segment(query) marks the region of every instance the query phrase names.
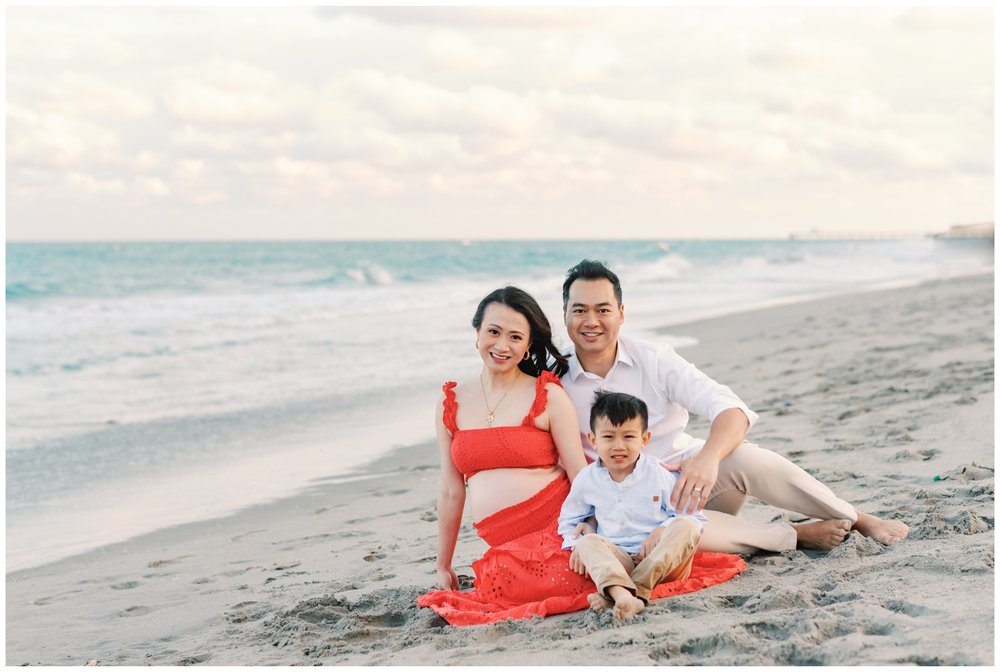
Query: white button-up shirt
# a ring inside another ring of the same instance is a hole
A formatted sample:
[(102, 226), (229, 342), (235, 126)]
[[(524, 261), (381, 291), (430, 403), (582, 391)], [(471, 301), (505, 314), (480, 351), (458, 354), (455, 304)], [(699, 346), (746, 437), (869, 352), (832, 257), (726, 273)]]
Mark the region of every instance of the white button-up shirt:
[(676, 479), (673, 474), (661, 466), (656, 459), (640, 453), (634, 469), (622, 482), (615, 482), (601, 461), (590, 464), (578, 473), (564, 502), (559, 519), (559, 533), (564, 539), (563, 549), (573, 548), (580, 539), (571, 537), (577, 525), (592, 516), (596, 517), (597, 533), (629, 553), (637, 553), (648, 536), (656, 527), (665, 527), (678, 518), (689, 518), (703, 530), (707, 519), (700, 511), (689, 515), (678, 514), (669, 501)]
[(598, 458), (588, 439), (590, 411), (597, 390), (628, 393), (643, 400), (648, 406), (651, 438), (643, 452), (667, 462), (690, 458), (704, 446), (704, 440), (694, 438), (685, 432), (690, 411), (713, 422), (718, 414), (730, 408), (738, 408), (745, 412), (751, 427), (758, 418), (731, 389), (712, 380), (668, 346), (656, 346), (647, 342), (619, 335), (616, 359), (605, 378), (584, 371), (574, 352), (569, 355), (569, 371), (561, 378), (561, 384), (576, 407), (585, 454), (591, 462)]

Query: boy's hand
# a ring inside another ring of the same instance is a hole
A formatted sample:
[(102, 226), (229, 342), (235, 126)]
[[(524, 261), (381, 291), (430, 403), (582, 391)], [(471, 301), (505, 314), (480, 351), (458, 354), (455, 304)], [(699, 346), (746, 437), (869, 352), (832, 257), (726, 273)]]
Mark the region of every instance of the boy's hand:
[(587, 571), (585, 565), (579, 557), (575, 547), (570, 555), (569, 565), (571, 570), (582, 576), (587, 576)]
[(459, 586), (457, 576), (453, 568), (449, 567), (447, 568), (438, 568), (437, 571), (438, 587), (442, 590), (457, 590)]
[(584, 522), (577, 525), (572, 534), (573, 538), (577, 538), (591, 534), (595, 534), (596, 530), (588, 523)]
[(657, 527), (647, 536), (642, 545), (638, 554), (638, 558), (639, 562), (645, 559), (655, 548), (659, 542), (665, 530), (663, 527)]

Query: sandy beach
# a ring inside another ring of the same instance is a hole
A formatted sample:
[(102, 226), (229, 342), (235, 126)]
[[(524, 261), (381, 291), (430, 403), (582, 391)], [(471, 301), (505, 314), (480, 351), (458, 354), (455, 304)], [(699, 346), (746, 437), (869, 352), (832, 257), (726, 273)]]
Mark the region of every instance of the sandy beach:
[[(864, 511), (904, 520), (911, 528), (910, 539), (889, 548), (855, 533), (833, 552), (761, 553), (748, 557), (748, 569), (731, 581), (696, 593), (656, 601), (634, 621), (616, 625), (608, 614), (581, 612), (544, 619), (455, 628), (413, 601), (433, 585), (436, 530), (437, 453), (432, 443), (406, 447), (358, 472), (355, 478), (322, 483), (294, 497), (247, 509), (229, 517), (170, 528), (44, 566), (6, 575), (6, 665), (187, 665), (656, 665), (895, 665), (906, 664), (993, 665), (994, 660), (994, 278), (989, 274), (747, 312), (663, 329), (666, 334), (697, 338), (698, 344), (679, 351), (708, 374), (732, 387), (761, 417), (749, 438), (788, 457)], [(471, 564), (485, 548), (466, 517), (456, 552), (456, 570), (471, 583)], [(770, 521), (782, 513), (751, 502), (742, 515)], [(694, 422), (690, 433), (704, 437), (705, 423)]]

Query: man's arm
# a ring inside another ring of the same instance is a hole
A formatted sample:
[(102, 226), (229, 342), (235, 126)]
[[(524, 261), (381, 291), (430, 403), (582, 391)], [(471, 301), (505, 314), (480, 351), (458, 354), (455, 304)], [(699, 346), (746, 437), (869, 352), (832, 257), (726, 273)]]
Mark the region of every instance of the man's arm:
[(671, 496), (671, 503), (681, 513), (690, 513), (702, 509), (717, 480), (719, 463), (741, 444), (757, 416), (730, 388), (715, 381), (670, 348), (666, 347), (659, 351), (657, 361), (657, 382), (664, 387), (668, 398), (689, 411), (712, 420), (709, 436), (699, 454), (685, 461), (664, 466), (678, 473), (678, 482)]
[(718, 477), (719, 463), (744, 441), (749, 427), (749, 420), (741, 408), (730, 408), (717, 415), (711, 426), (709, 436), (702, 450), (695, 456), (682, 462), (663, 466), (672, 471), (677, 471), (677, 482), (670, 497), (670, 504), (681, 513), (692, 513), (703, 508)]

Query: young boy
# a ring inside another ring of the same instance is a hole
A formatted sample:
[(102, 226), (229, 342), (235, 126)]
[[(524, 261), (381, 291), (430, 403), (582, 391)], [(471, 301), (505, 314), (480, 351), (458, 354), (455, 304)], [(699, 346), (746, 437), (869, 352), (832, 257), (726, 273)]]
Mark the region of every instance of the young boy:
[[(653, 589), (658, 583), (686, 579), (690, 574), (691, 562), (706, 519), (702, 512), (680, 516), (669, 503), (676, 478), (655, 459), (640, 453), (650, 439), (647, 406), (643, 401), (629, 394), (598, 391), (591, 409), (589, 438), (600, 459), (579, 472), (561, 509), (559, 532), (564, 538), (564, 549), (572, 549), (570, 568), (581, 574), (588, 573), (599, 590), (588, 598), (594, 611), (602, 611), (614, 605), (615, 619), (629, 619), (643, 610)], [(596, 518), (597, 533), (585, 521), (592, 516)]]

